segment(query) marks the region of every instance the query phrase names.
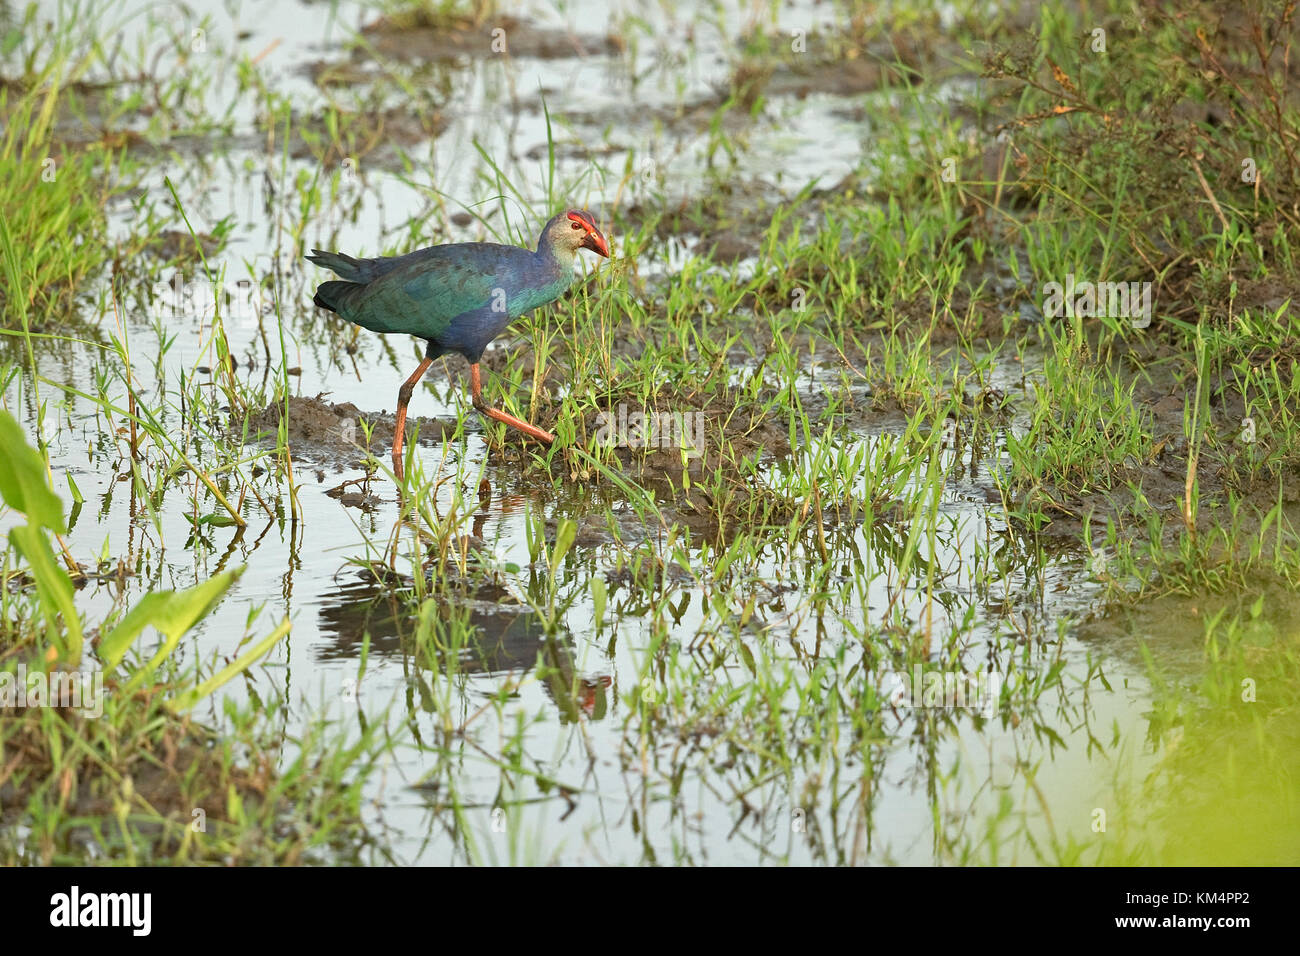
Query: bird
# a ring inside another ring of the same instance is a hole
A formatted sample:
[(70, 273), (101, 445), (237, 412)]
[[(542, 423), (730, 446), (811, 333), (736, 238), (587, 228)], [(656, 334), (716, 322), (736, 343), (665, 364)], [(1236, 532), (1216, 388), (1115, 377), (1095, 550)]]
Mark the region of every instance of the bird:
[(481, 413), (549, 445), (555, 441), (553, 434), (489, 405), (482, 399), (479, 363), (485, 349), (516, 317), (557, 300), (574, 282), (573, 260), (582, 248), (609, 258), (609, 244), (589, 212), (570, 208), (552, 217), (541, 230), (536, 250), (496, 243), (468, 242), (430, 246), (396, 257), (355, 258), (341, 253), (315, 250), (304, 258), (333, 272), (340, 279), (322, 282), (314, 292), (313, 303), (367, 330), (385, 334), (407, 334), (426, 340), (425, 355), (415, 372), (400, 386), (392, 458), (396, 477), (401, 481), (405, 419), (413, 390), (434, 360), (448, 354), (461, 354), (469, 363), (473, 406)]

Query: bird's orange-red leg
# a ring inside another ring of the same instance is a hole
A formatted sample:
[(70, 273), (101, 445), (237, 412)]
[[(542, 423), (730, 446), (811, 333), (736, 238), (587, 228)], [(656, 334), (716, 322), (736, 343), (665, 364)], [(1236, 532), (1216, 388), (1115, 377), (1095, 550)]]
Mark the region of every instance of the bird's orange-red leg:
[(407, 409), (415, 386), (426, 372), (433, 360), (426, 356), (415, 371), (400, 388), (392, 455), (395, 474), (400, 481), (403, 477), (402, 458), (402, 451), (404, 439), (404, 428), (407, 415)]
[(548, 444), (554, 443), (554, 435), (519, 419), (501, 410), (487, 406), (483, 400), (481, 394), (480, 372), (478, 363), (472, 363), (470, 367), (471, 375), (472, 399), (473, 406), (479, 411), (489, 417), (522, 431), (531, 437)]

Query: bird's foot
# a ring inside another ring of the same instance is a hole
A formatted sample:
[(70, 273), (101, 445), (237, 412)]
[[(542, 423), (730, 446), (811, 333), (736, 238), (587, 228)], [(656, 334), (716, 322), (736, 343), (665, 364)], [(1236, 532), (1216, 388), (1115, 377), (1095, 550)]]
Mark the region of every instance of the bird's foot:
[(555, 436), (551, 433), (498, 409), (483, 406), (478, 409), (488, 417), (514, 428), (535, 439), (547, 445), (554, 444)]

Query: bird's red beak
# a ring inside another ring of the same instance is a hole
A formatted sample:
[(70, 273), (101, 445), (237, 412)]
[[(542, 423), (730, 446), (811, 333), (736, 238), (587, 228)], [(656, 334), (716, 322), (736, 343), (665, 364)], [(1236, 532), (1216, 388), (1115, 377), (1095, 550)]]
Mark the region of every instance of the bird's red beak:
[(596, 229), (592, 229), (587, 234), (582, 244), (582, 248), (589, 249), (597, 253), (606, 258), (610, 257), (610, 253), (608, 243), (604, 236)]
[(610, 257), (609, 245), (606, 239), (597, 227), (593, 219), (585, 213), (576, 213), (569, 213), (569, 219), (582, 225), (587, 232), (580, 247), (591, 250), (606, 258)]

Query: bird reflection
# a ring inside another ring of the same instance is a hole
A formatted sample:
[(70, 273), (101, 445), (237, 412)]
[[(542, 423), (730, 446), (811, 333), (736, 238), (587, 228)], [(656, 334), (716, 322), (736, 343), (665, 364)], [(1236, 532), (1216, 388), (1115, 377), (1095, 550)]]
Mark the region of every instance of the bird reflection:
[[(508, 592), (497, 586), (477, 587), (468, 602), (468, 622), (475, 637), (457, 658), (457, 670), (463, 674), (489, 677), (509, 673), (525, 673), (541, 660), (544, 670), (543, 686), (565, 724), (583, 718), (599, 720), (607, 714), (611, 679), (608, 675), (583, 676), (576, 671), (573, 640), (567, 629), (549, 636), (540, 618), (530, 610), (500, 603)], [(370, 634), (370, 653), (390, 658), (413, 654), (417, 620), (416, 608), (399, 593), (380, 583), (362, 579), (346, 584), (327, 597), (320, 613), (320, 632), (328, 642), (317, 652), (320, 660), (357, 659), (365, 635)], [(466, 611), (444, 601), (437, 610), (446, 619)]]

